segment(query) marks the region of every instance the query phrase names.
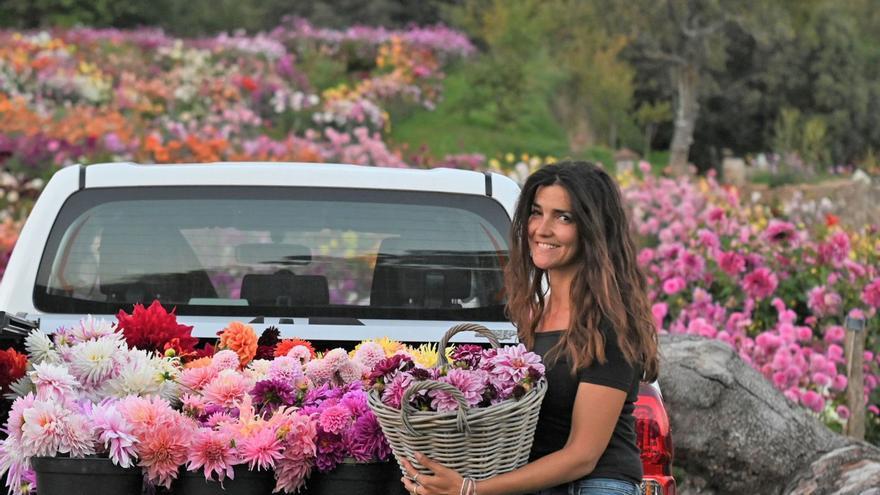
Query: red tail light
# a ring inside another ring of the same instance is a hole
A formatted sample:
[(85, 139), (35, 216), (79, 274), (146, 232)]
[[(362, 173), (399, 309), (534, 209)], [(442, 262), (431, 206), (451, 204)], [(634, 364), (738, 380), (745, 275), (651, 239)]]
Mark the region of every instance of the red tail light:
[(673, 454), (672, 438), (668, 418), (660, 394), (654, 387), (648, 384), (642, 384), (639, 393), (634, 412), (637, 441), (641, 451), (641, 458), (644, 472), (643, 493), (650, 494), (673, 495), (677, 492), (671, 469)]

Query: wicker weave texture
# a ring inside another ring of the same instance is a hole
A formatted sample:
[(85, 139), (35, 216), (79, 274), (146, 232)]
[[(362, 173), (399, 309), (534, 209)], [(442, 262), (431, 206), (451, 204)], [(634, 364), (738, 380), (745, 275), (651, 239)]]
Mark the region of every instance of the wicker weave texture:
[[(484, 408), (468, 408), (460, 391), (450, 385), (434, 381), (417, 382), (410, 386), (401, 403), (406, 404), (401, 410), (383, 404), (376, 390), (369, 393), (368, 404), (375, 414), (398, 462), (404, 458), (409, 459), (420, 472), (429, 473), (427, 469), (414, 461), (414, 452), (420, 452), (465, 476), (482, 479), (513, 470), (527, 463), (541, 406), (547, 387), (545, 378), (519, 399), (512, 399)], [(418, 411), (408, 404), (408, 397), (423, 390), (444, 390), (453, 395), (459, 403), (459, 410), (455, 412)], [(451, 328), (441, 340), (439, 349), (442, 357), (446, 343), (455, 333), (470, 331), (489, 336), (493, 346), (497, 347), (498, 343), (486, 328), (473, 324), (462, 324)]]

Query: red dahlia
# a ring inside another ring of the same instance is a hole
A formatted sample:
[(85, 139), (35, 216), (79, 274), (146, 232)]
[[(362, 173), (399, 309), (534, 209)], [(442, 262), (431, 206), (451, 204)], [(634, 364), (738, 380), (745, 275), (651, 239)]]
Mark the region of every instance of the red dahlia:
[(129, 346), (145, 350), (164, 353), (167, 347), (172, 347), (181, 354), (191, 353), (199, 340), (191, 336), (192, 326), (178, 324), (173, 309), (170, 313), (164, 309), (157, 299), (147, 309), (141, 304), (135, 304), (131, 315), (122, 310), (117, 314), (118, 326), (122, 331)]

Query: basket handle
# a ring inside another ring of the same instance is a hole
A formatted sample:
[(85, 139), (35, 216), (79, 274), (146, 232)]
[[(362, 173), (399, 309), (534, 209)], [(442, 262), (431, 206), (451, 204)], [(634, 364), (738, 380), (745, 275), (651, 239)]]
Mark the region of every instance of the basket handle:
[(448, 363), (445, 351), (449, 340), (455, 335), (462, 332), (471, 331), (488, 339), (492, 347), (496, 348), (500, 347), (500, 343), (494, 333), (484, 326), (474, 323), (462, 323), (452, 327), (444, 334), (439, 343), (438, 350), (439, 358), (438, 362), (441, 367), (446, 366)]
[(434, 380), (425, 380), (412, 383), (403, 394), (401, 401), (400, 416), (403, 424), (411, 435), (416, 436), (420, 436), (423, 434), (414, 429), (409, 419), (410, 411), (416, 412), (414, 408), (410, 405), (410, 401), (413, 395), (421, 391), (437, 390), (447, 392), (451, 394), (458, 404), (456, 419), (457, 427), (458, 431), (470, 435), (470, 427), (467, 421), (466, 412), (469, 407), (463, 395), (459, 389), (447, 383), (441, 382)]

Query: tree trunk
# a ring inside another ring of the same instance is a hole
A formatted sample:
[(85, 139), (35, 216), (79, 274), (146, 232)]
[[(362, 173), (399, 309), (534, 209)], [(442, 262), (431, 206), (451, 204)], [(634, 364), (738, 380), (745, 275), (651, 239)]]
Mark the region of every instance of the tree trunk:
[(669, 165), (672, 173), (677, 176), (689, 173), (688, 158), (699, 108), (698, 96), (700, 77), (698, 68), (691, 64), (672, 66), (672, 74), (673, 82), (676, 88), (674, 131), (670, 148), (670, 158)]
[(570, 151), (574, 153), (580, 153), (596, 144), (596, 136), (594, 128), (587, 111), (582, 105), (578, 105), (565, 91), (561, 91), (553, 100), (553, 104), (554, 112), (564, 125), (569, 145)]
[(759, 373), (746, 363), (727, 345), (719, 341), (686, 336), (662, 336), (662, 359), (660, 384), (672, 427), (676, 465), (697, 479), (702, 493), (728, 494), (743, 493), (779, 494), (795, 493), (818, 494), (880, 493), (880, 449), (865, 443), (852, 440), (832, 432), (806, 410), (790, 401)]

